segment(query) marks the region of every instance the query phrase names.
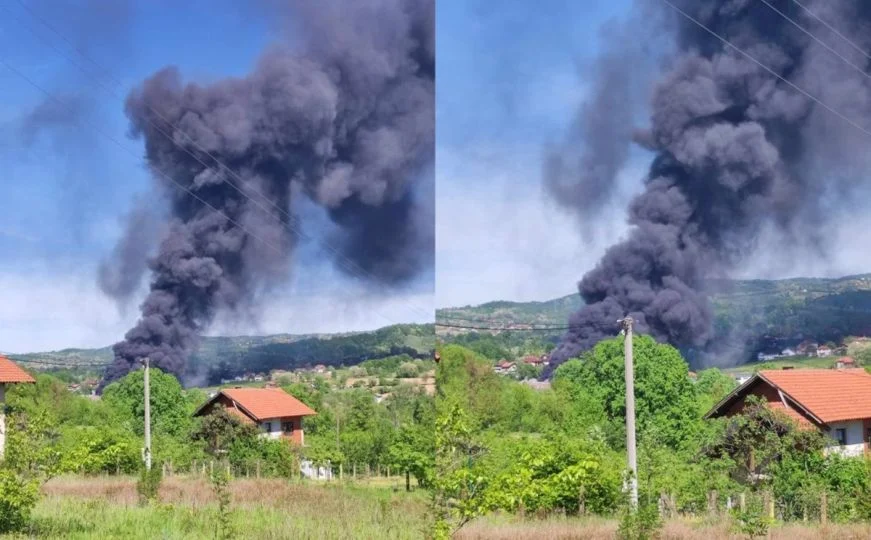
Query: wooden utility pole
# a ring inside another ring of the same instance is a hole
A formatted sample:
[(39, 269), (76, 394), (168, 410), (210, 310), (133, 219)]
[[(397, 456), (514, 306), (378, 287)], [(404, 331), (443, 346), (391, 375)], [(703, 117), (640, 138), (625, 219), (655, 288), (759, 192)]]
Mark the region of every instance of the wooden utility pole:
[(151, 470), (152, 461), (151, 452), (151, 429), (150, 406), (150, 391), (149, 368), (149, 358), (146, 357), (144, 361), (144, 428), (145, 446), (143, 454), (146, 470)]
[(637, 509), (638, 499), (637, 465), (636, 446), (635, 417), (634, 376), (633, 363), (633, 333), (632, 329), (633, 319), (627, 315), (622, 321), (624, 333), (624, 353), (626, 397), (626, 438), (628, 469), (630, 476), (630, 505), (633, 510)]

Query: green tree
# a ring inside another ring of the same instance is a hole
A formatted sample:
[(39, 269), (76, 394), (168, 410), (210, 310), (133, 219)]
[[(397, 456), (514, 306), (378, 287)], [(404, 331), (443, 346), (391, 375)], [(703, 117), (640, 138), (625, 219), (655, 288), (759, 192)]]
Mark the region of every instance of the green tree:
[(192, 439), (204, 444), (206, 452), (213, 456), (218, 456), (228, 451), (232, 445), (241, 439), (251, 443), (257, 435), (257, 429), (251, 424), (244, 423), (238, 418), (221, 405), (217, 405), (209, 414), (200, 417), (198, 426), (192, 433)]
[[(697, 413), (696, 390), (689, 378), (687, 364), (676, 349), (668, 345), (659, 343), (649, 336), (639, 334), (633, 341), (636, 408), (636, 421), (639, 437), (643, 437), (646, 432), (658, 431), (660, 440), (675, 448), (688, 439), (699, 426), (700, 419)], [(580, 359), (570, 361), (557, 368), (555, 379), (563, 379), (563, 384), (573, 384), (577, 393), (584, 393), (602, 403), (606, 415), (612, 426), (612, 433), (625, 432), (625, 390), (623, 338), (619, 337), (600, 342)]]
[[(189, 432), (192, 425), (192, 404), (187, 401), (180, 383), (175, 377), (156, 368), (150, 368), (150, 392), (152, 427), (153, 433), (164, 433), (176, 436)], [(138, 436), (144, 432), (144, 371), (140, 369), (132, 372), (105, 387), (102, 400), (110, 407), (116, 410)]]

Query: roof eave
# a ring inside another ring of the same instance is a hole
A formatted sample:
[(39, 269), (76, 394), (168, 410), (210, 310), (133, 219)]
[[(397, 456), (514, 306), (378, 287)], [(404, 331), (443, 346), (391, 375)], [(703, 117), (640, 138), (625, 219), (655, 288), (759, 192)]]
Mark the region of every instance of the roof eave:
[(727, 405), (734, 399), (738, 398), (744, 390), (746, 390), (752, 384), (761, 378), (758, 373), (755, 373), (746, 381), (724, 397), (709, 411), (704, 415), (703, 419), (709, 419), (715, 417), (720, 410)]

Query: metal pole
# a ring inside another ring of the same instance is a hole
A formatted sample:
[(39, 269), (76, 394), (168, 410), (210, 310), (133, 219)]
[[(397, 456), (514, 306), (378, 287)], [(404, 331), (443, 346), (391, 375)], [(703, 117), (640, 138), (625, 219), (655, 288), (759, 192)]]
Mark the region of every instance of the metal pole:
[(144, 373), (144, 431), (145, 441), (144, 458), (146, 469), (150, 470), (152, 465), (151, 452), (151, 429), (150, 406), (150, 391), (149, 368), (149, 358), (145, 358), (144, 362), (145, 366)]
[(625, 333), (624, 342), (624, 350), (626, 397), (626, 439), (628, 468), (630, 476), (630, 505), (633, 510), (637, 508), (638, 496), (635, 415), (634, 377), (633, 362), (633, 334), (632, 329), (633, 319), (628, 316), (622, 321)]

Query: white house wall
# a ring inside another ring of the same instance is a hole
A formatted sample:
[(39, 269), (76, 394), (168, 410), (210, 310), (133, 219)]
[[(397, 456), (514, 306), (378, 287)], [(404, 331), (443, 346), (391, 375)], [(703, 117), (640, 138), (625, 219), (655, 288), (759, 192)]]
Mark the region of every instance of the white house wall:
[[(260, 424), (261, 436), (271, 439), (277, 439), (281, 438), (282, 434), (281, 428), (281, 423), (280, 419), (273, 419), (264, 421)], [(271, 424), (271, 429), (268, 433), (266, 430), (266, 426), (267, 422)]]
[[(863, 430), (863, 423), (860, 419), (859, 421), (843, 422), (830, 424), (829, 436), (833, 439), (832, 444), (828, 449), (828, 453), (838, 453), (846, 457), (854, 457), (864, 455), (865, 444)], [(846, 444), (842, 446), (837, 444), (836, 433), (836, 429), (845, 429), (846, 439)]]

